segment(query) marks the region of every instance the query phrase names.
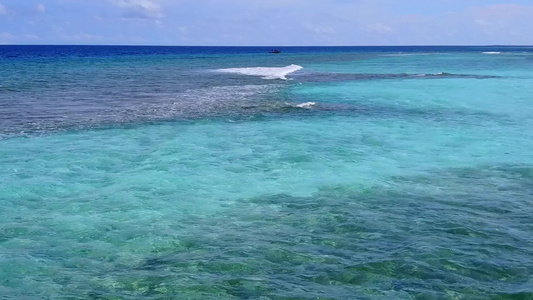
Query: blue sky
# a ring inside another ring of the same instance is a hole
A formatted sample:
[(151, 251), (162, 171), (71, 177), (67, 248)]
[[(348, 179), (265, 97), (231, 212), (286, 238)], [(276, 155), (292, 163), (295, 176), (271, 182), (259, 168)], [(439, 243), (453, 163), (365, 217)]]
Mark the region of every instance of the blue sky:
[(533, 45), (533, 0), (298, 0), (0, 0), (0, 44), (110, 44), (133, 45), (349, 45), (493, 45), (498, 44)]

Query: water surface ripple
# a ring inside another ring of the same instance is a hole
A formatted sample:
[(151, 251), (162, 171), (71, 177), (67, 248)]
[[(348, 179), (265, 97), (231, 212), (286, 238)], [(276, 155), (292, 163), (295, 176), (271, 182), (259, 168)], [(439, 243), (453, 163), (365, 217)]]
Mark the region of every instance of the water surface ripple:
[(533, 295), (533, 162), (532, 48), (520, 47), (287, 47), (274, 56), (262, 47), (168, 47), (0, 46), (0, 277), (0, 299), (499, 299), (531, 299)]

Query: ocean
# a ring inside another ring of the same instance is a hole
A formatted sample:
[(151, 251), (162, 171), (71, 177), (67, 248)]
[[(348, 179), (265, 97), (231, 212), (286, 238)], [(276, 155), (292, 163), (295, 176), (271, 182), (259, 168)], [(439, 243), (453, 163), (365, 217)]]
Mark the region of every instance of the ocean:
[(0, 46), (0, 299), (474, 299), (533, 299), (533, 47), (280, 47), (281, 54), (268, 53), (271, 47), (9, 46)]

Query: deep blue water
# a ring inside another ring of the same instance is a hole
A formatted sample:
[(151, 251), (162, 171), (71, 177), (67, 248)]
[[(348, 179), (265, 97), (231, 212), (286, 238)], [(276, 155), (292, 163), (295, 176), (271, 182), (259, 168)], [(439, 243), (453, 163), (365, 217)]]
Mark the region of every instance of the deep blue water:
[[(533, 293), (533, 105), (533, 47), (141, 47), (113, 46), (0, 46), (0, 299), (532, 299)], [(267, 53), (274, 48), (281, 54)]]

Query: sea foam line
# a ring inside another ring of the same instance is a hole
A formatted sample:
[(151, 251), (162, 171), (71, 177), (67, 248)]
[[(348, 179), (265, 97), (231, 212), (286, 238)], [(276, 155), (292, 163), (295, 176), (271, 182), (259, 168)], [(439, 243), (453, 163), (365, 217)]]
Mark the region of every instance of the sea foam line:
[(292, 64), (285, 67), (260, 67), (238, 68), (233, 68), (221, 69), (215, 70), (218, 72), (240, 74), (245, 75), (256, 76), (260, 76), (264, 79), (278, 79), (287, 80), (286, 76), (291, 73), (295, 72), (304, 68), (298, 65)]

